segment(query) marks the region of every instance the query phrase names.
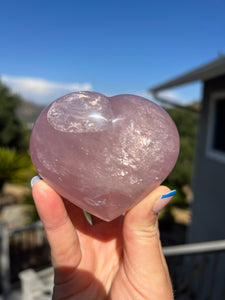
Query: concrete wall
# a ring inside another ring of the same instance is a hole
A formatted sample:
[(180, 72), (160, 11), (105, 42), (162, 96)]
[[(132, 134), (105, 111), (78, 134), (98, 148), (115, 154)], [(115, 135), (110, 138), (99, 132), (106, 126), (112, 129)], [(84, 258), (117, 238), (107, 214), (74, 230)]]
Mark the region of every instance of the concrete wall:
[(209, 157), (206, 152), (207, 144), (209, 113), (211, 108), (210, 103), (210, 99), (213, 93), (223, 90), (225, 93), (225, 75), (213, 79), (205, 82), (204, 84), (202, 110), (201, 115), (199, 119), (199, 123), (197, 140), (193, 181), (194, 201), (192, 205), (192, 211), (193, 215), (192, 224), (189, 231), (187, 239), (188, 242), (194, 242), (207, 241), (221, 239), (225, 239), (225, 162), (221, 162)]

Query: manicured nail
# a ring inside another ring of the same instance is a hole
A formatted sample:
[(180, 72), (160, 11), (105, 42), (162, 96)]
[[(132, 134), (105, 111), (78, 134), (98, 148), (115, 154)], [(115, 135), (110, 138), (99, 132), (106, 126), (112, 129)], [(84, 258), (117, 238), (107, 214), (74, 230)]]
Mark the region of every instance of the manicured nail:
[(35, 183), (43, 179), (39, 176), (36, 176), (32, 178), (30, 183), (31, 187), (32, 188)]
[(174, 190), (168, 193), (161, 196), (156, 202), (153, 208), (153, 212), (157, 214), (168, 204), (176, 193), (178, 191)]

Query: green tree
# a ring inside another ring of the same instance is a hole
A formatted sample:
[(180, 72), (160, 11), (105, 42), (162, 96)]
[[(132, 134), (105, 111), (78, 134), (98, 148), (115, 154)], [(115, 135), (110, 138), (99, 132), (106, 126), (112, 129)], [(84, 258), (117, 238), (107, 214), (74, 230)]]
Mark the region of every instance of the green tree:
[(193, 111), (188, 110), (184, 108), (175, 108), (171, 109), (166, 109), (174, 121), (177, 127), (180, 137), (180, 152), (178, 160), (173, 170), (164, 183), (173, 189), (178, 189), (178, 196), (174, 199), (179, 199), (180, 205), (185, 204), (185, 196), (182, 188), (186, 185), (191, 185), (194, 156), (197, 127), (198, 113)]
[(22, 99), (17, 95), (12, 93), (8, 87), (6, 87), (0, 80), (0, 146), (3, 147), (13, 148), (22, 151), (26, 151), (28, 148), (28, 132), (24, 124), (19, 118), (17, 113), (18, 109), (22, 102)]
[(15, 150), (11, 149), (3, 148), (0, 147), (0, 193), (2, 193), (2, 188), (3, 190), (4, 183), (9, 182), (19, 183), (23, 183), (23, 184), (29, 181), (31, 177), (35, 174), (35, 171), (30, 159), (30, 158), (27, 154), (19, 153)]

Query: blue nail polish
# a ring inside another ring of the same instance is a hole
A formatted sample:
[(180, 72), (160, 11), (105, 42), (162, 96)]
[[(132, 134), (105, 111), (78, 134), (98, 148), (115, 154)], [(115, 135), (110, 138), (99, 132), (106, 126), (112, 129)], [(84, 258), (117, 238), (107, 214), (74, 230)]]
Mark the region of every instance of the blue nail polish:
[(162, 199), (174, 196), (177, 192), (176, 190), (174, 190), (170, 191), (170, 192), (165, 194), (161, 196), (161, 200)]
[(174, 191), (171, 191), (161, 196), (162, 197), (158, 199), (155, 204), (152, 210), (155, 214), (158, 214), (165, 206), (169, 204), (169, 203), (172, 199), (175, 194), (176, 194), (176, 190), (172, 190)]
[(32, 188), (35, 183), (40, 180), (41, 180), (43, 179), (39, 176), (36, 176), (32, 178), (30, 183), (31, 187)]

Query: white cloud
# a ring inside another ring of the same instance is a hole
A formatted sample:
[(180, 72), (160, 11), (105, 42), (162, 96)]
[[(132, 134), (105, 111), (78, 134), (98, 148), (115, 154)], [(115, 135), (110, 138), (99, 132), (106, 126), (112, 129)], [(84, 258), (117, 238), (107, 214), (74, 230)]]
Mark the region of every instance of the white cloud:
[(160, 97), (163, 99), (164, 99), (169, 102), (176, 103), (181, 105), (185, 104), (191, 100), (186, 99), (182, 94), (176, 91), (172, 90), (164, 90), (166, 91), (159, 92), (158, 95)]
[[(171, 91), (164, 91), (161, 93), (159, 93), (159, 96), (168, 101), (173, 103), (173, 102), (177, 103), (182, 104), (180, 100), (181, 100), (181, 98), (179, 94), (175, 92)], [(154, 102), (159, 105), (163, 104), (162, 103), (158, 101), (154, 98), (154, 96), (151, 92), (145, 91), (134, 92), (133, 94), (136, 95), (143, 97)]]
[[(188, 97), (187, 96), (185, 93), (179, 91), (171, 90), (166, 90), (158, 93), (159, 98), (161, 98), (167, 101), (169, 105), (169, 102), (174, 103), (176, 103), (180, 105), (186, 105), (191, 103), (192, 101), (193, 103), (193, 96), (192, 98)], [(140, 96), (141, 96), (150, 100), (160, 105), (163, 103), (158, 101), (154, 98), (154, 96), (155, 95), (150, 92), (145, 91), (142, 91), (138, 92), (133, 93)], [(195, 99), (198, 99), (198, 97), (195, 97)]]
[(42, 78), (24, 77), (19, 77), (7, 75), (1, 75), (1, 81), (9, 87), (10, 87), (12, 91), (21, 95), (24, 99), (32, 101), (41, 104), (46, 104), (52, 101), (61, 96), (71, 92), (82, 91), (87, 91), (92, 90), (92, 85), (89, 83), (65, 83), (49, 81)]

